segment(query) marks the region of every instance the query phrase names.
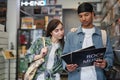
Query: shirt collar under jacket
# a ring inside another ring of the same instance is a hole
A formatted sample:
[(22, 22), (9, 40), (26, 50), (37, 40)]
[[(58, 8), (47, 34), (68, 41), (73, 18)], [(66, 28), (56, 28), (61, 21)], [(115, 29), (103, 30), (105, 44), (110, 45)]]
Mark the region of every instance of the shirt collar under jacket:
[[(101, 31), (98, 29), (100, 28), (98, 28), (95, 26), (94, 25), (95, 29), (95, 33), (92, 33), (100, 36), (101, 36)], [(84, 34), (84, 33), (81, 26), (79, 26), (77, 32), (77, 34), (81, 34), (80, 33)]]

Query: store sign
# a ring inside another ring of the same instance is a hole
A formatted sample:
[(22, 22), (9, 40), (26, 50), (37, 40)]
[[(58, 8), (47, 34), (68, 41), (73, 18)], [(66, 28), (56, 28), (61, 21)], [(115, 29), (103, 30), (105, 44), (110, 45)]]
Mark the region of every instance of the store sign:
[(39, 0), (37, 1), (23, 1), (21, 2), (21, 6), (42, 6), (46, 5), (46, 0)]

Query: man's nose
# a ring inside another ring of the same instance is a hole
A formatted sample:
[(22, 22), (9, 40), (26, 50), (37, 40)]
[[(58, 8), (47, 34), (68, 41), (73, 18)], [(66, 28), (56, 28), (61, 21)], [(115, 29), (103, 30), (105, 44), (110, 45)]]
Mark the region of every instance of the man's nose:
[(82, 18), (82, 20), (85, 20), (86, 19), (84, 15)]

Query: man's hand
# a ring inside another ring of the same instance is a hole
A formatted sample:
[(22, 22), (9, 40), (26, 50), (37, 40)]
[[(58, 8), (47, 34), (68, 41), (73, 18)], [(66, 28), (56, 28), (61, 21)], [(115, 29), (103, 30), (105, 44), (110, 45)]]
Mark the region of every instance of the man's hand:
[(94, 65), (103, 69), (107, 66), (107, 61), (102, 59), (99, 59), (95, 61), (94, 64)]
[(69, 72), (71, 72), (75, 70), (78, 66), (77, 64), (67, 64), (66, 67)]

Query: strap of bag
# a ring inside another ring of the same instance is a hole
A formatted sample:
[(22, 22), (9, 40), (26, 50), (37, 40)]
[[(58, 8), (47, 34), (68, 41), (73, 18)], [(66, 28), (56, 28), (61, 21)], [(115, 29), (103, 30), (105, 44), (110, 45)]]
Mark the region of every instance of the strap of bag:
[(101, 30), (102, 38), (103, 46), (106, 47), (107, 37), (106, 31), (105, 30)]
[(45, 37), (42, 37), (43, 43), (43, 47), (45, 47)]

